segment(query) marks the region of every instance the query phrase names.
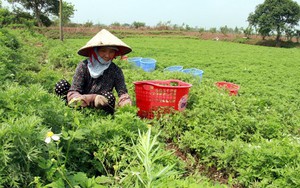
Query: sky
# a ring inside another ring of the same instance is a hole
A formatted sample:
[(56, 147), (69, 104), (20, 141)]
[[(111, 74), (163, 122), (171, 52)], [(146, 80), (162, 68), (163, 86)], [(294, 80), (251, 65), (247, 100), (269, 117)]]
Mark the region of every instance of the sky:
[[(85, 23), (90, 20), (93, 24), (102, 24), (109, 25), (116, 22), (122, 24), (126, 23), (131, 24), (134, 22), (142, 22), (149, 26), (156, 26), (159, 22), (164, 23), (171, 21), (171, 25), (177, 24), (180, 27), (183, 23), (192, 27), (204, 28), (207, 29), (215, 27), (218, 28), (226, 25), (231, 28), (240, 27), (246, 28), (248, 25), (247, 18), (251, 12), (254, 12), (257, 5), (262, 4), (265, 0), (113, 0), (115, 1), (107, 0), (64, 0), (67, 2), (72, 3), (75, 7), (76, 11), (73, 18), (71, 18), (72, 22), (79, 23)], [(300, 0), (296, 0), (299, 4), (300, 4)]]
[[(250, 13), (255, 11), (256, 6), (263, 3), (265, 0), (62, 0), (73, 4), (75, 8), (74, 16), (70, 19), (73, 23), (82, 23), (91, 22), (94, 24), (102, 24), (109, 25), (113, 23), (127, 24), (131, 24), (134, 22), (140, 22), (144, 23), (148, 26), (155, 26), (159, 23), (167, 23), (169, 20), (171, 25), (176, 25), (181, 26), (184, 24), (193, 27), (203, 28), (207, 29), (215, 27), (218, 28), (225, 26), (225, 25), (231, 28), (240, 27), (246, 28), (248, 25), (247, 19)], [(295, 0), (300, 6), (300, 0)], [(4, 6), (6, 1), (2, 1)]]

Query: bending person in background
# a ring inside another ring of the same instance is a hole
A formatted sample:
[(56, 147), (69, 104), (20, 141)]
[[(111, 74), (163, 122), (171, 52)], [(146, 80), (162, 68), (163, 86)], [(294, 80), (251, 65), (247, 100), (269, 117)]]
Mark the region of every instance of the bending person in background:
[[(113, 94), (113, 89), (115, 89), (119, 97), (118, 106), (131, 105), (131, 100), (127, 90), (122, 69), (111, 61), (117, 56), (122, 56), (132, 51), (130, 47), (108, 31), (104, 29), (98, 33), (84, 46), (77, 53), (88, 58), (78, 64), (75, 73), (73, 77), (73, 81), (67, 92), (66, 100), (69, 105), (79, 105), (82, 107), (93, 107), (100, 108), (113, 115), (114, 111), (116, 98)], [(61, 94), (65, 92), (59, 90), (58, 86), (66, 85), (65, 81), (62, 81), (56, 84), (56, 93), (60, 92)]]

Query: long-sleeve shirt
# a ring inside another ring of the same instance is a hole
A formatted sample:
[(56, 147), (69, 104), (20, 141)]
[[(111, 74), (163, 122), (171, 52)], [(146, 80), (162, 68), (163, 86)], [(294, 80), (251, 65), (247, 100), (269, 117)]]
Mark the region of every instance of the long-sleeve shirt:
[(100, 94), (104, 92), (112, 92), (114, 88), (117, 92), (119, 97), (124, 94), (128, 93), (126, 86), (123, 73), (121, 69), (114, 63), (112, 62), (109, 67), (105, 70), (101, 76), (97, 78), (96, 79), (91, 77), (87, 66), (87, 60), (83, 60), (85, 61), (80, 62), (77, 67), (75, 73), (73, 77), (73, 81), (69, 90), (69, 92), (72, 91), (76, 91), (83, 95), (84, 94)]

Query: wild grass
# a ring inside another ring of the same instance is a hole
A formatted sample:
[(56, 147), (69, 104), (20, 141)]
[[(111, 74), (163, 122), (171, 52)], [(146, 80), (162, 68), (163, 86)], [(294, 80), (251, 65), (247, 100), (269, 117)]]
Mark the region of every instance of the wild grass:
[[(157, 60), (156, 70), (150, 73), (133, 67), (128, 62), (118, 59), (114, 60), (123, 70), (130, 95), (135, 105), (134, 81), (149, 80), (179, 79), (194, 85), (190, 89), (187, 109), (183, 113), (167, 114), (160, 118), (151, 120), (136, 117), (137, 107), (117, 108), (115, 116), (105, 116), (101, 111), (89, 109), (78, 110), (70, 109), (59, 98), (54, 95), (53, 88), (56, 82), (63, 78), (71, 81), (76, 66), (83, 58), (76, 54), (77, 50), (86, 43), (88, 39), (67, 39), (63, 41), (47, 39), (40, 35), (26, 31), (11, 31), (21, 44), (14, 50), (0, 42), (1, 48), (7, 53), (1, 53), (1, 84), (0, 101), (1, 127), (0, 131), (1, 141), (0, 159), (1, 157), (0, 185), (5, 187), (50, 186), (69, 185), (86, 187), (100, 185), (118, 187), (124, 171), (132, 160), (136, 160), (137, 168), (146, 170), (146, 165), (137, 162), (142, 150), (134, 150), (134, 143), (143, 142), (142, 132), (146, 132), (148, 123), (152, 125), (152, 134), (156, 135), (161, 132), (159, 136), (153, 136), (162, 147), (168, 140), (190, 159), (182, 162), (173, 155), (159, 160), (161, 166), (174, 166), (173, 170), (180, 174), (170, 176), (160, 183), (166, 187), (167, 185), (187, 187), (199, 186), (216, 187), (238, 185), (249, 187), (296, 187), (300, 185), (299, 178), (300, 161), (299, 132), (300, 128), (299, 67), (300, 51), (296, 48), (287, 49), (255, 46), (219, 41), (206, 41), (188, 37), (168, 36), (130, 36), (122, 39), (134, 49), (128, 56), (150, 57)], [(181, 65), (185, 68), (201, 68), (204, 72), (202, 81), (188, 74), (164, 72), (163, 69), (172, 65)], [(231, 81), (241, 86), (237, 96), (229, 96), (226, 92), (215, 87), (216, 81)], [(58, 148), (50, 148), (44, 142), (46, 131), (50, 129), (56, 133), (63, 133)], [(212, 168), (216, 169), (224, 174), (225, 186), (203, 177)], [(57, 166), (55, 155), (50, 152), (59, 153), (66, 161)], [(200, 176), (197, 169), (200, 165), (206, 167)], [(148, 182), (150, 176), (143, 174), (142, 182)], [(65, 177), (62, 179), (57, 170), (61, 169)], [(10, 37), (3, 38), (6, 42)], [(137, 130), (141, 130), (140, 137)]]

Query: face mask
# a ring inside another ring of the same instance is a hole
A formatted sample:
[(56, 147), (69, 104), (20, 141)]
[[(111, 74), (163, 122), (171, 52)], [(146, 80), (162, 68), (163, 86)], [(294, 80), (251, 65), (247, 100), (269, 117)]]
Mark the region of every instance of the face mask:
[(89, 58), (88, 61), (88, 69), (90, 74), (92, 78), (97, 78), (101, 76), (106, 69), (110, 66), (111, 62), (111, 60), (107, 61), (106, 61), (98, 55), (96, 48), (94, 50), (96, 54), (99, 61), (96, 60), (95, 57), (92, 56), (92, 59), (93, 63), (89, 61), (91, 60)]
[[(96, 53), (99, 61), (101, 65), (102, 64), (105, 65), (106, 64), (110, 64), (111, 62), (111, 60), (107, 61), (106, 61), (102, 58)], [(97, 61), (97, 60), (96, 59), (96, 61)]]

